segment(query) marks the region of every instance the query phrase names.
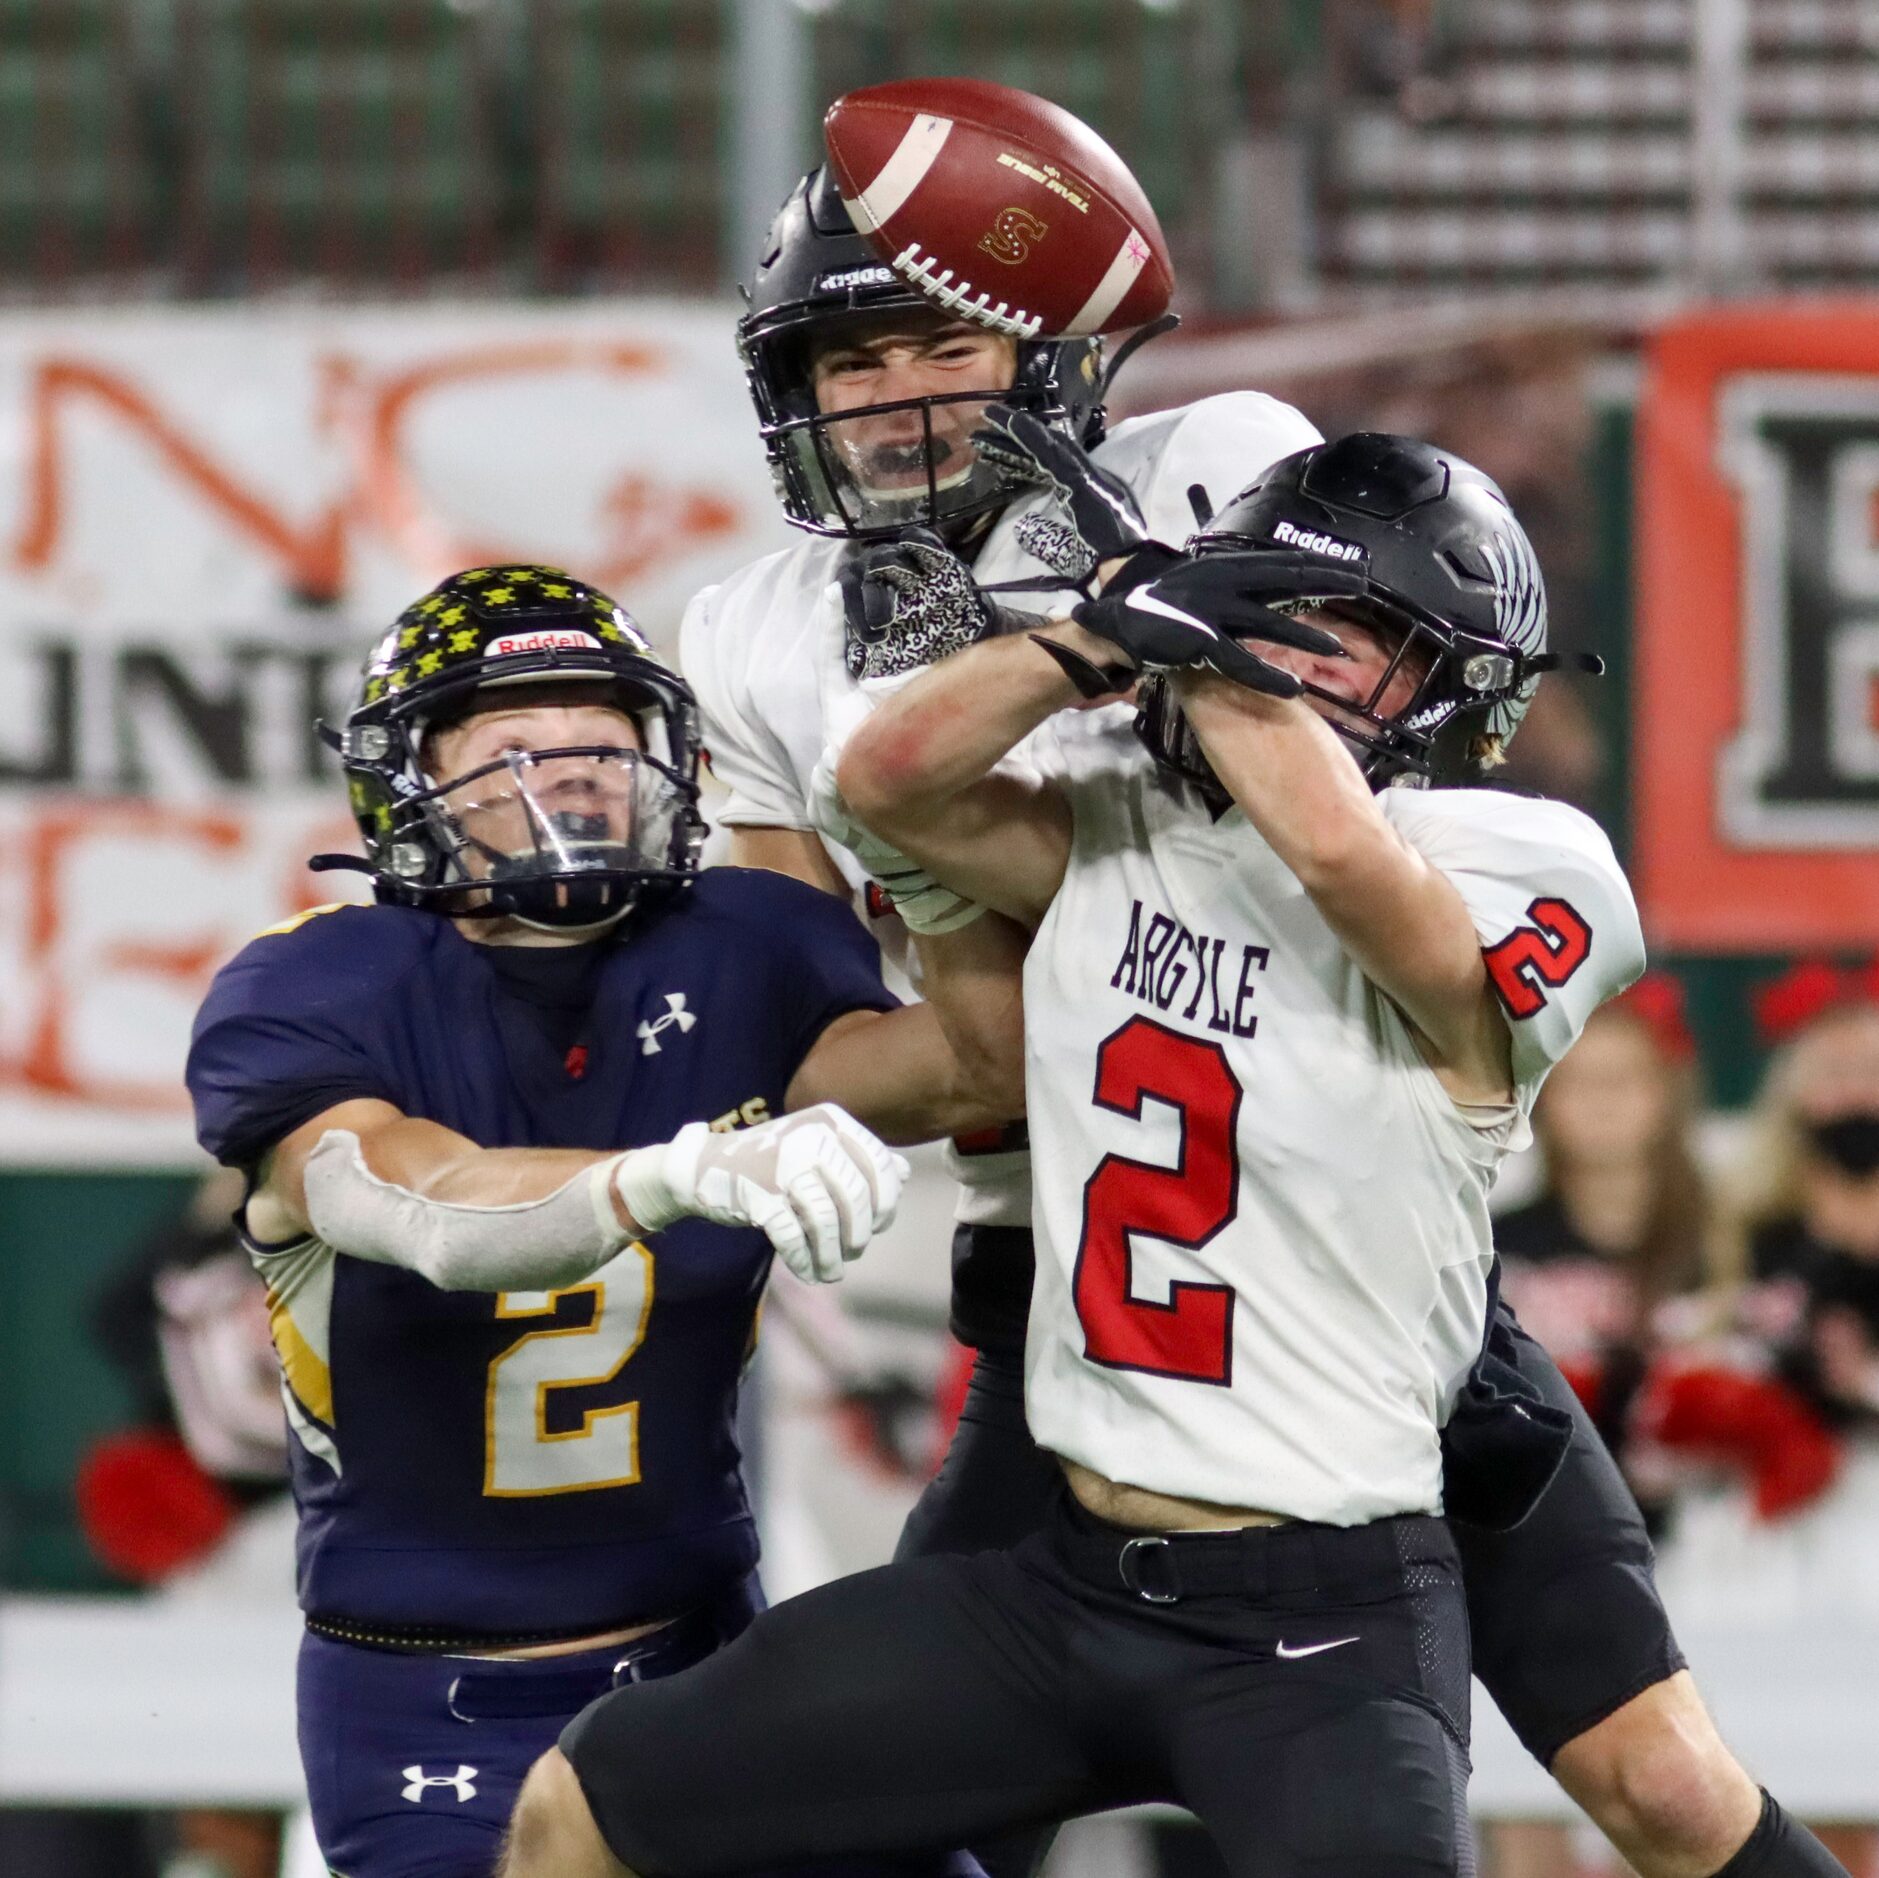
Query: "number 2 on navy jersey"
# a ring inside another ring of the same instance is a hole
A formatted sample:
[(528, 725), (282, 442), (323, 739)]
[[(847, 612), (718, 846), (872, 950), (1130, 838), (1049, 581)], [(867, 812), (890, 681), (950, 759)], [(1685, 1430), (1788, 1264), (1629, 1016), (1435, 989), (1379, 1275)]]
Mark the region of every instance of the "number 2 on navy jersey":
[(1176, 1280), (1164, 1305), (1132, 1294), (1132, 1235), (1199, 1250), (1235, 1216), (1239, 1174), (1236, 1126), (1242, 1091), (1219, 1044), (1183, 1035), (1137, 1015), (1104, 1041), (1097, 1054), (1095, 1105), (1141, 1120), (1144, 1100), (1154, 1098), (1177, 1109), (1181, 1122), (1180, 1159), (1172, 1168), (1106, 1154), (1085, 1187), (1083, 1230), (1072, 1285), (1088, 1358), (1103, 1365), (1223, 1386), (1230, 1385), (1235, 1294), (1230, 1286)]
[[(643, 1341), (653, 1293), (652, 1254), (636, 1242), (584, 1283), (549, 1292), (505, 1292), (494, 1303), (500, 1320), (540, 1319), (545, 1327), (525, 1331), (489, 1365), (486, 1400), (484, 1496), (528, 1497), (631, 1485), (639, 1481), (638, 1401), (613, 1401), (619, 1390), (610, 1388)], [(586, 1312), (564, 1310), (565, 1300), (593, 1299)]]

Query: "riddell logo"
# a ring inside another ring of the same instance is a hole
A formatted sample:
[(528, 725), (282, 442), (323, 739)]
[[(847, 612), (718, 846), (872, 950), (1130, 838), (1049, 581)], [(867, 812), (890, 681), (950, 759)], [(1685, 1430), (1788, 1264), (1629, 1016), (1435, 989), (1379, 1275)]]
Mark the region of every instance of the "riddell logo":
[(823, 275), (816, 283), (817, 291), (830, 292), (866, 286), (887, 285), (895, 283), (896, 277), (892, 269), (883, 264), (842, 270)]
[(1274, 538), (1277, 542), (1346, 562), (1358, 561), (1365, 558), (1365, 550), (1360, 546), (1324, 533), (1302, 529), (1287, 521), (1279, 521), (1274, 530)]
[(495, 657), (546, 649), (600, 649), (601, 643), (598, 638), (582, 630), (565, 628), (528, 631), (501, 635), (487, 646), (484, 656)]

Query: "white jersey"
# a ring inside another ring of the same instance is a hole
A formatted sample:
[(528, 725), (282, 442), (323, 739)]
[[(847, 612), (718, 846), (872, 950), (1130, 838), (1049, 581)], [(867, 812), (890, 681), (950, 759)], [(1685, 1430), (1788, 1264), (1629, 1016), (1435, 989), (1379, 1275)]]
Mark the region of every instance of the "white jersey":
[[(693, 598), (680, 629), (680, 664), (699, 701), (709, 767), (730, 794), (716, 818), (727, 825), (812, 830), (808, 796), (810, 776), (828, 744), (844, 737), (863, 708), (859, 690), (830, 650), (840, 645), (840, 593), (830, 591), (854, 545), (843, 539), (811, 537), (742, 569)], [(1279, 459), (1322, 440), (1302, 413), (1263, 394), (1247, 391), (1212, 397), (1186, 407), (1125, 421), (1092, 453), (1095, 461), (1130, 485), (1152, 536), (1178, 545), (1195, 527), (1188, 489), (1198, 484), (1217, 510)], [(988, 1154), (953, 1163), (964, 1189), (959, 1217), (975, 1223), (1023, 1226), (1030, 1220), (1028, 1156)], [(1052, 498), (1041, 492), (1002, 511), (973, 562), (974, 576), (983, 586), (1052, 573), (1018, 539), (1024, 518), (1052, 511)], [(908, 943), (897, 916), (889, 912), (870, 921), (888, 959), (904, 968)], [(1000, 595), (1002, 603), (1042, 614), (1074, 597), (1067, 588)], [(866, 908), (866, 875), (849, 852), (831, 844), (827, 850)], [(853, 705), (855, 716), (841, 723), (843, 697)]]
[(1036, 1196), (1037, 1276), (1027, 1340), (1027, 1414), (1039, 1444), (1112, 1479), (1173, 1495), (1339, 1525), (1442, 1508), (1438, 1433), (1482, 1345), (1492, 1247), (1486, 1199), (1504, 1152), (1523, 1138), (1537, 1087), (1597, 1006), (1641, 972), (1644, 950), (1634, 903), (1605, 835), (1576, 809), (1491, 791), (1387, 789), (1378, 800), (1395, 828), (1455, 884), (1471, 912), (1509, 1012), (1516, 1101), (1466, 1109), (1449, 1097), (1395, 1006), (1360, 972), (1290, 871), (1235, 807), (1214, 820), (1195, 794), (1160, 773), (1121, 718), (1053, 720), (1075, 831), (1067, 877), (1030, 950), (1025, 973), (1028, 1114), (1041, 1178)]

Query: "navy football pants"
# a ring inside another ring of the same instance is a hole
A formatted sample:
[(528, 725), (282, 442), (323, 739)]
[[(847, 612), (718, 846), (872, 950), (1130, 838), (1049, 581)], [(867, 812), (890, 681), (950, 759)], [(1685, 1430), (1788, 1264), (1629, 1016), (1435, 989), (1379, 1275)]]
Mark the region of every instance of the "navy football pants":
[(562, 1727), (592, 1699), (621, 1683), (687, 1668), (743, 1630), (762, 1603), (754, 1580), (657, 1638), (547, 1659), (507, 1660), (381, 1650), (306, 1633), (300, 1652), (298, 1679), (299, 1740), (316, 1837), (330, 1868), (342, 1878), (489, 1878), (520, 1787), (533, 1761), (553, 1746)]
[[(730, 1594), (646, 1639), (549, 1659), (501, 1660), (373, 1649), (307, 1633), (301, 1648), (298, 1682), (300, 1744), (316, 1836), (331, 1870), (342, 1878), (491, 1878), (519, 1789), (532, 1763), (551, 1747), (571, 1718), (608, 1689), (666, 1678), (703, 1660), (745, 1629), (762, 1604), (754, 1576)], [(869, 1859), (795, 1867), (786, 1878), (932, 1878), (974, 1871), (970, 1863), (938, 1858), (902, 1863)]]

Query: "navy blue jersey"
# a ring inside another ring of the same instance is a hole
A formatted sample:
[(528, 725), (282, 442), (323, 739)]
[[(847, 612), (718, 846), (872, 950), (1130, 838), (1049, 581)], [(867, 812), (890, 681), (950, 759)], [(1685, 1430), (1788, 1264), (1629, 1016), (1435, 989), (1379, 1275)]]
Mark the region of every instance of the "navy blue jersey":
[[(733, 1429), (734, 1405), (770, 1251), (761, 1233), (683, 1220), (580, 1284), (551, 1293), (446, 1293), (406, 1270), (335, 1254), (316, 1240), (259, 1251), (283, 1365), (300, 1520), (299, 1593), (309, 1612), (358, 1622), (495, 1632), (592, 1629), (680, 1610), (718, 1592), (751, 1569), (757, 1549)], [(716, 869), (619, 938), (553, 954), (478, 945), (439, 914), (388, 907), (326, 909), (260, 936), (220, 972), (197, 1019), (187, 1072), (202, 1144), (223, 1163), (247, 1167), (292, 1129), (341, 1100), (374, 1097), (486, 1145), (618, 1149), (665, 1141), (692, 1119), (730, 1128), (777, 1113), (794, 1072), (828, 1023), (849, 1010), (889, 1008), (874, 947), (843, 902), (778, 874)]]

